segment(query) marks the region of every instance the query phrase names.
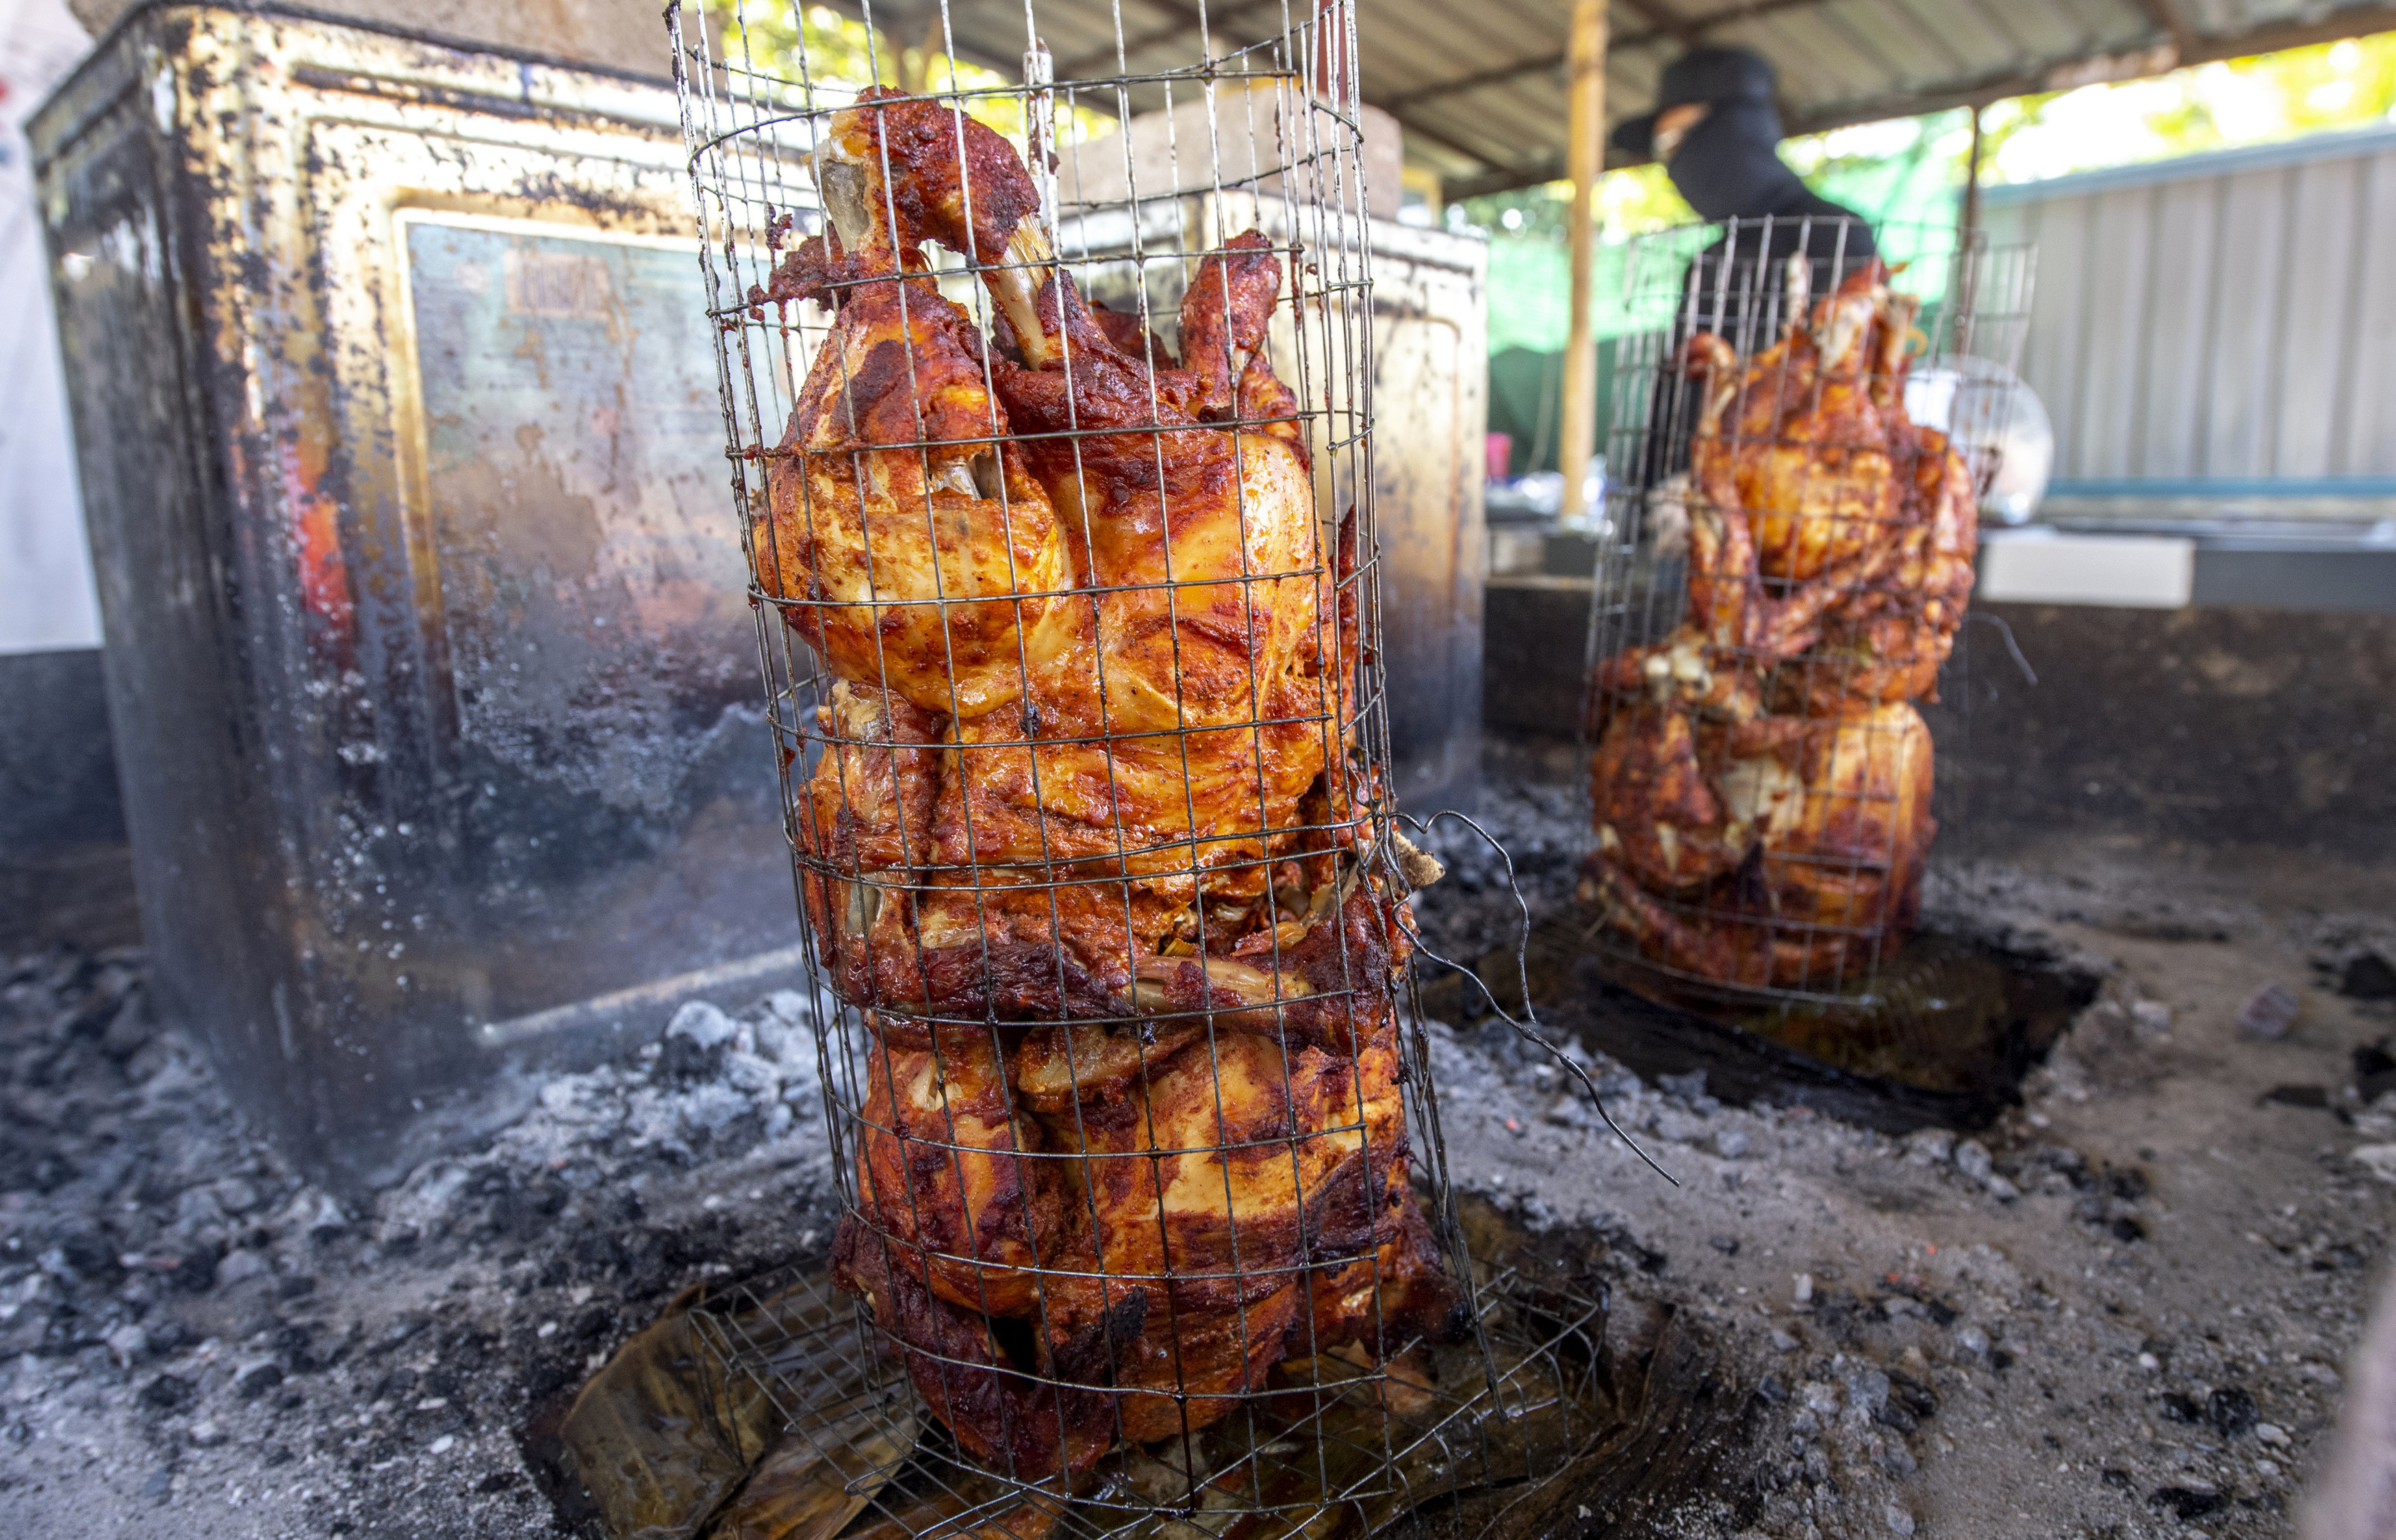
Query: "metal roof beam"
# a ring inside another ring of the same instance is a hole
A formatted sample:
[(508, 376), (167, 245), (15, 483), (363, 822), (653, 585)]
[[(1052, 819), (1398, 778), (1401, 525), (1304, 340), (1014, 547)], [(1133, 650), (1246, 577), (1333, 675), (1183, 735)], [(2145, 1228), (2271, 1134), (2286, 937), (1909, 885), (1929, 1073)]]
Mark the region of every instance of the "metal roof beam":
[[(1472, 197), (1510, 192), (1562, 179), (1568, 174), (1564, 157), (1561, 153), (1542, 156), (1509, 166), (1499, 166), (1479, 176), (1442, 179), (1443, 200), (1451, 203)], [(1605, 170), (1623, 169), (1645, 163), (1609, 150), (1606, 159)]]
[(2138, 0), (2139, 7), (2155, 26), (2169, 39), (2179, 55), (2185, 59), (2197, 46), (2196, 36), (2181, 10), (2177, 0)]
[[(2307, 21), (2269, 23), (2234, 33), (2193, 38), (2188, 43), (2090, 59), (2076, 56), (1956, 83), (1940, 90), (1888, 95), (1784, 116), (1790, 134), (1804, 134), (2058, 89), (2096, 81), (2136, 78), (2180, 67), (2320, 44), (2396, 28), (2396, 3), (2355, 6)], [(1562, 54), (1524, 60), (1376, 101), (1411, 130), (1490, 166), (1486, 173), (1448, 182), (1446, 195), (1457, 199), (1520, 189), (1564, 176), (1563, 158), (1552, 153), (1509, 165), (1490, 159), (1410, 120), (1404, 110), (1420, 103), (1496, 85), (1538, 71), (1562, 67)], [(1699, 34), (1725, 24), (1814, 4), (1824, 0), (1758, 0), (1692, 23)], [(2176, 0), (2139, 0), (2168, 37), (2172, 19), (2182, 20)], [(1621, 36), (1616, 46), (1625, 47), (1668, 35), (1659, 32)], [(1633, 159), (1610, 157), (1609, 167), (1639, 164)]]
[[(2185, 51), (2169, 48), (2142, 50), (2094, 59), (2070, 58), (1963, 83), (1939, 91), (1897, 95), (1835, 105), (1788, 120), (1787, 128), (1791, 135), (1821, 132), (1847, 126), (1967, 106), (2093, 83), (2137, 78), (2185, 66), (2252, 56), (2396, 29), (2396, 4), (2351, 7), (2320, 20), (2268, 24), (2238, 33), (2200, 39)], [(2108, 73), (2102, 67), (2109, 62), (2122, 65), (2120, 73)]]
[(1384, 99), (1375, 104), (1393, 113), (1418, 103), (1505, 82), (1544, 70), (1563, 68), (1564, 55), (1560, 52), (1519, 60)]
[(1467, 157), (1485, 166), (1497, 168), (1504, 164), (1485, 149), (1465, 143), (1447, 133), (1395, 113), (1391, 113), (1405, 135), (1418, 138)]
[(1547, 155), (1519, 166), (1497, 167), (1480, 176), (1442, 180), (1442, 197), (1444, 202), (1453, 203), (1478, 196), (1514, 191), (1561, 179), (1565, 173), (1563, 155)]
[(1701, 26), (1678, 14), (1660, 0), (1619, 0), (1620, 4), (1645, 21), (1653, 32), (1674, 38), (1692, 49), (1698, 46), (1704, 33)]
[(2233, 36), (2196, 39), (2181, 60), (2183, 65), (2204, 63), (2329, 42), (2396, 29), (2396, 5), (2380, 4), (2352, 7), (2313, 20), (2268, 24)]
[[(1612, 49), (1620, 50), (1673, 39), (1693, 46), (1719, 27), (1783, 11), (1825, 4), (1825, 0), (1753, 0), (1749, 4), (1709, 17), (1675, 20), (1675, 25), (1654, 25), (1643, 32), (1623, 33), (1613, 40)], [(1526, 74), (1564, 68), (1565, 55), (1559, 50), (1406, 91), (1376, 104), (1389, 110), (1501, 83)], [(1652, 13), (1671, 14), (1651, 0), (1623, 0), (1631, 8), (1652, 20)]]

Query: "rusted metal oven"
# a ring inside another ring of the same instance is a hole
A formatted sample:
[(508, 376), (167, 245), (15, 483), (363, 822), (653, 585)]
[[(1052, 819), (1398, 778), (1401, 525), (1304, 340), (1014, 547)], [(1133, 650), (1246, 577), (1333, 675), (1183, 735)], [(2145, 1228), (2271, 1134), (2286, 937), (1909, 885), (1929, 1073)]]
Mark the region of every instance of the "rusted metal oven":
[(330, 1180), (367, 1183), (510, 1111), (531, 1088), (521, 1066), (589, 1055), (701, 992), (754, 993), (800, 969), (738, 535), (725, 512), (723, 428), (672, 87), (273, 9), (170, 6), (129, 17), (48, 103), (32, 126), (107, 634), (107, 682), (146, 932), (166, 1011), (206, 1036), (249, 1109)]

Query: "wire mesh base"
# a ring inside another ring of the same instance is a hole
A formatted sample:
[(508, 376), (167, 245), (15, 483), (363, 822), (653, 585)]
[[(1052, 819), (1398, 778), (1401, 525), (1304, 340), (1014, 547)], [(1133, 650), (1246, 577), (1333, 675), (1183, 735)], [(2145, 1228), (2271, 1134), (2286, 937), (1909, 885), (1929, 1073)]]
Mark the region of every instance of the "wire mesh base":
[[(1542, 1480), (1590, 1452), (1608, 1425), (1598, 1380), (1605, 1312), (1602, 1303), (1505, 1271), (1478, 1290), (1479, 1329), (1459, 1345), (1402, 1353), (1383, 1374), (1329, 1355), (1281, 1364), (1271, 1390), (1192, 1438), (1117, 1452), (1072, 1490), (1040, 1491), (982, 1471), (924, 1411), (902, 1369), (884, 1353), (870, 1322), (823, 1276), (792, 1268), (714, 1293), (690, 1312), (708, 1379), (756, 1386), (782, 1423), (782, 1437), (733, 1503), (742, 1524), (847, 1540), (926, 1540), (952, 1535), (1093, 1537), (1241, 1535), (1243, 1540), (1372, 1533), (1435, 1500), (1486, 1487)], [(747, 1533), (726, 1516), (718, 1530)]]
[(1472, 1026), (1491, 1005), (1515, 1012), (1524, 990), (1547, 1031), (1593, 1044), (1645, 1077), (1706, 1071), (1708, 1093), (1732, 1103), (1802, 1106), (1893, 1134), (1927, 1126), (1969, 1131), (1985, 1127), (2015, 1102), (2018, 1083), (2093, 996), (2095, 980), (2062, 959), (2009, 946), (2000, 937), (1933, 927), (1914, 935), (1834, 1006), (1782, 1002), (1668, 976), (1610, 941), (1597, 916), (1565, 911), (1534, 924), (1523, 947), (1492, 949), (1473, 963), (1478, 986), (1455, 974), (1425, 987), (1423, 1007), (1437, 1018)]

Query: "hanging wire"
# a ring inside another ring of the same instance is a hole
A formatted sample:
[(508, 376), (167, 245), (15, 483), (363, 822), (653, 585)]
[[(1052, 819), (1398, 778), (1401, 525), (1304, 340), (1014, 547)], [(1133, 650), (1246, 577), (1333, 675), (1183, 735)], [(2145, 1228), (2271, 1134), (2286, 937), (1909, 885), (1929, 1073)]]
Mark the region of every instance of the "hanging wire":
[(1607, 1128), (1647, 1166), (1677, 1188), (1682, 1184), (1616, 1122), (1584, 1067), (1540, 1030), (1532, 996), (1528, 953), (1533, 926), (1531, 909), (1517, 880), (1510, 852), (1475, 819), (1452, 808), (1436, 814), (1427, 820), (1404, 820), (1425, 836), (1440, 822), (1452, 819), (1464, 825), (1491, 848), (1504, 864), (1508, 889), (1519, 909), (1522, 921), (1514, 953), (1518, 979), (1524, 1006), (1521, 1021), (1507, 1011), (1477, 970), (1436, 952), (1418, 934), (1416, 947), (1422, 955), (1461, 976), (1478, 989), (1488, 1009), (1514, 1031), (1552, 1057), (1578, 1080)]

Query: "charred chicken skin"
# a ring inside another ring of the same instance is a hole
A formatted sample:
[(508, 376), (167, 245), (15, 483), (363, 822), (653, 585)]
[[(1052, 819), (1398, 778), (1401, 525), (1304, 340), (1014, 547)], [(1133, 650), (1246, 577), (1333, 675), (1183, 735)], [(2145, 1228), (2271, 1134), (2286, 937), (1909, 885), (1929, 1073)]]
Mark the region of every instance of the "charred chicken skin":
[[(792, 250), (752, 301), (816, 300), (835, 311), (772, 465), (752, 546), (759, 584), (823, 663), (819, 753), (792, 814), (807, 916), (835, 989), (871, 1027), (856, 1116), (856, 1202), (835, 1243), (834, 1278), (864, 1300), (927, 1404), (978, 1460), (1021, 1478), (1072, 1481), (1114, 1445), (1194, 1433), (1262, 1387), (1277, 1363), (1343, 1345), (1377, 1355), (1456, 1330), (1457, 1296), (1411, 1192), (1393, 991), (1411, 943), (1361, 813), (1368, 790), (1350, 758), (1359, 642), (1353, 602), (1327, 564), (1298, 404), (1269, 361), (1282, 259), (1253, 231), (1197, 262), (1179, 311), (1179, 359), (1130, 318), (1090, 306), (1054, 258), (1024, 165), (996, 134), (949, 108), (875, 90), (832, 118), (815, 162), (833, 229)], [(932, 284), (926, 242), (974, 262), (994, 302), (996, 346)], [(1341, 574), (1356, 565), (1351, 531), (1337, 545)]]
[(1901, 400), (1914, 301), (1889, 292), (1886, 269), (1870, 263), (1748, 362), (1715, 335), (1693, 337), (1680, 365), (1702, 393), (1690, 448), (1686, 617), (1663, 642), (1607, 657), (1592, 674), (1590, 712), (1596, 741), (1591, 769), (1597, 845), (1586, 864), (1581, 893), (1646, 957), (1688, 976), (1741, 986), (1832, 989), (1910, 929), (1924, 853), (1933, 835), (1931, 740), (1910, 701), (1930, 697), (1973, 585), (1976, 489), (1945, 435), (1911, 424)]

